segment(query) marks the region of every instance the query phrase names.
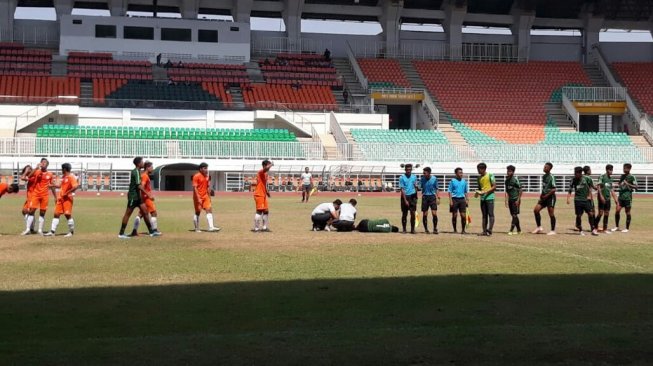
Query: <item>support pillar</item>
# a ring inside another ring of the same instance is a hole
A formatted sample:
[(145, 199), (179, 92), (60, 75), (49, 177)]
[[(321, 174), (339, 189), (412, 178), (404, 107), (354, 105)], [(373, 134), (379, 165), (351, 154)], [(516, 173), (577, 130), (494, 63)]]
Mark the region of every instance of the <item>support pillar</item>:
[(127, 7), (126, 0), (108, 0), (108, 4), (110, 13), (111, 16), (118, 17), (124, 16), (126, 15)]
[(57, 20), (60, 20), (62, 15), (69, 15), (72, 13), (73, 5), (73, 0), (54, 0), (54, 6), (56, 14)]
[(17, 0), (0, 0), (0, 41), (5, 42), (13, 42), (14, 16), (16, 10), (17, 4)]
[(285, 7), (282, 14), (286, 29), (286, 33), (288, 40), (288, 46), (287, 44), (288, 51), (295, 52), (301, 52), (301, 17), (303, 12), (304, 0), (285, 0)]
[(513, 37), (513, 43), (517, 48), (517, 52), (516, 56), (519, 61), (527, 61), (530, 53), (531, 37), (530, 33), (535, 19), (535, 13), (525, 10), (517, 8), (513, 8), (512, 12), (513, 18), (513, 25), (511, 26), (511, 30)]
[(382, 4), (383, 10), (382, 14), (379, 18), (379, 21), (382, 26), (385, 44), (385, 49), (383, 53), (385, 53), (386, 57), (397, 57), (400, 47), (401, 12), (403, 8), (402, 3), (389, 0), (384, 0)]
[(589, 63), (594, 61), (594, 47), (600, 45), (600, 32), (603, 27), (604, 21), (604, 17), (601, 15), (592, 14), (591, 10), (584, 13), (583, 18), (582, 42), (581, 55), (581, 61), (584, 63)]
[(197, 19), (199, 12), (199, 0), (179, 0), (179, 7), (182, 19)]
[(445, 18), (443, 22), (443, 27), (445, 31), (451, 60), (462, 60), (462, 27), (467, 10), (467, 6), (465, 2), (462, 6), (457, 0), (448, 0), (443, 3), (445, 14)]
[(234, 9), (232, 13), (234, 17), (234, 21), (242, 23), (250, 23), (251, 13), (252, 10), (253, 0), (233, 0), (234, 5), (233, 8)]

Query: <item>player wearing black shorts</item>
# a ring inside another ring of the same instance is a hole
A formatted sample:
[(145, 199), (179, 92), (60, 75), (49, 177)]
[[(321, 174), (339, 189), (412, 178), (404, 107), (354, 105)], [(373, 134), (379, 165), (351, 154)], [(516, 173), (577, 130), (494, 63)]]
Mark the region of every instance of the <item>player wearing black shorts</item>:
[(417, 206), (417, 183), (416, 176), (412, 174), (412, 164), (404, 164), (405, 174), (401, 175), (399, 181), (399, 185), (401, 192), (401, 200), (400, 204), (402, 213), (402, 226), (403, 230), (402, 233), (406, 233), (407, 220), (408, 212), (410, 212), (411, 234), (415, 234), (415, 214)]
[(425, 233), (429, 233), (428, 226), (428, 212), (431, 211), (433, 224), (433, 233), (438, 235), (438, 227), (437, 229), (438, 221), (437, 210), (440, 199), (439, 196), (438, 185), (438, 181), (436, 177), (431, 175), (431, 168), (426, 166), (423, 170), (423, 174), (421, 178), (422, 200), (421, 209), (423, 217), (422, 218)]
[(467, 181), (463, 177), (463, 170), (459, 167), (455, 169), (455, 178), (449, 181), (448, 191), (450, 206), (450, 211), (452, 214), (452, 224), (454, 233), (457, 233), (457, 218), (459, 214), (461, 218), (461, 227), (462, 229), (461, 234), (466, 234), (466, 221), (467, 219), (466, 212), (468, 205), (468, 199), (467, 195), (469, 191), (469, 187)]
[[(599, 200), (598, 205), (598, 215), (596, 218), (596, 226), (599, 232), (613, 233), (607, 229), (611, 207), (611, 200), (613, 199), (618, 208), (618, 200), (613, 188), (613, 180), (612, 176), (613, 172), (613, 166), (609, 164), (606, 167), (606, 173), (600, 176), (599, 180), (598, 195)], [(601, 222), (601, 218), (603, 218), (603, 224), (602, 229), (598, 228)]]
[(588, 198), (591, 194), (591, 190), (593, 186), (593, 180), (587, 175), (583, 175), (583, 167), (576, 167), (574, 170), (574, 177), (571, 182), (567, 197), (567, 204), (570, 204), (570, 198), (573, 191), (575, 194), (574, 199), (574, 203), (576, 219), (576, 225), (581, 235), (584, 236), (581, 224), (582, 220), (582, 216), (585, 212), (588, 216), (588, 222), (589, 222), (592, 235), (598, 235), (595, 225), (595, 219), (593, 210), (593, 206)]
[[(505, 204), (509, 211), (512, 218), (510, 230), (507, 235), (517, 235), (521, 234), (521, 228), (519, 219), (521, 199), (523, 191), (519, 179), (514, 175), (516, 168), (512, 165), (507, 166), (507, 174), (505, 182)], [(515, 228), (517, 232), (514, 232)]]
[(543, 167), (544, 174), (542, 178), (542, 188), (540, 198), (534, 209), (534, 214), (537, 227), (533, 232), (533, 234), (543, 233), (543, 229), (541, 225), (541, 217), (540, 212), (543, 208), (547, 208), (550, 217), (551, 231), (546, 235), (555, 235), (556, 233), (555, 229), (556, 225), (555, 209), (556, 199), (556, 185), (555, 176), (550, 173), (554, 165), (548, 161)]
[(141, 182), (141, 174), (140, 170), (144, 167), (143, 157), (136, 157), (133, 161), (135, 168), (130, 173), (130, 182), (129, 186), (127, 207), (122, 220), (119, 236), (120, 239), (129, 239), (130, 237), (124, 234), (131, 215), (137, 207), (141, 213), (149, 232), (150, 236), (155, 237), (160, 236), (161, 233), (153, 229), (151, 225), (149, 213), (145, 204), (141, 199), (141, 195), (145, 190)]
[(627, 163), (623, 165), (623, 173), (619, 180), (618, 188), (619, 194), (618, 199), (618, 203), (615, 214), (615, 221), (616, 227), (612, 229), (612, 232), (619, 230), (621, 208), (625, 208), (627, 218), (626, 219), (626, 228), (620, 232), (625, 233), (629, 232), (631, 220), (632, 196), (633, 192), (639, 188), (636, 178), (630, 174), (633, 165)]

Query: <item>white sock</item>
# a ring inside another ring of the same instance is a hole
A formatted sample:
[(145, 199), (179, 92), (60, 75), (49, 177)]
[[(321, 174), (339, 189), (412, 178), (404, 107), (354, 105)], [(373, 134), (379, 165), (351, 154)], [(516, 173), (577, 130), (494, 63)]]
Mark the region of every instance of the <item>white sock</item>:
[(134, 221), (133, 230), (133, 231), (138, 232), (138, 231), (140, 224), (141, 220), (140, 216), (137, 216)]
[(257, 213), (255, 214), (254, 225), (254, 229), (256, 230), (260, 229), (260, 224), (259, 226), (261, 219), (261, 215)]
[(157, 222), (157, 218), (153, 216), (150, 219), (152, 229), (155, 231), (159, 230), (158, 229)]
[(45, 221), (43, 216), (39, 216), (38, 223), (38, 230), (39, 232), (43, 232), (43, 228), (44, 224)]
[(269, 215), (267, 214), (263, 214), (262, 217), (263, 225), (263, 229), (268, 229), (269, 223)]
[(70, 233), (74, 233), (74, 219), (71, 217), (68, 221), (68, 225), (69, 231)]
[(27, 217), (26, 226), (26, 230), (29, 231), (33, 227), (34, 223), (34, 215), (28, 215)]
[(193, 221), (194, 227), (196, 230), (199, 229), (199, 215), (194, 215), (193, 217)]
[(206, 217), (209, 227), (209, 229), (213, 229), (214, 228), (213, 217), (212, 213), (208, 213), (207, 212)]
[(51, 226), (51, 232), (55, 233), (60, 220), (59, 218), (53, 218)]

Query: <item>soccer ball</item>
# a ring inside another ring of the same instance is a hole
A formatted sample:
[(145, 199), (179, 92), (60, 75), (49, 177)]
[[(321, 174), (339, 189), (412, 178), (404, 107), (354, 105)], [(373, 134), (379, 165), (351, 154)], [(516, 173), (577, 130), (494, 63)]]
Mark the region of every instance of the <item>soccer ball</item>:
[(98, 192), (95, 194), (98, 196), (100, 196), (100, 193)]
[(124, 192), (123, 194), (121, 191), (120, 196), (124, 196)]
[(358, 197), (361, 197), (362, 196), (359, 192), (358, 195)]

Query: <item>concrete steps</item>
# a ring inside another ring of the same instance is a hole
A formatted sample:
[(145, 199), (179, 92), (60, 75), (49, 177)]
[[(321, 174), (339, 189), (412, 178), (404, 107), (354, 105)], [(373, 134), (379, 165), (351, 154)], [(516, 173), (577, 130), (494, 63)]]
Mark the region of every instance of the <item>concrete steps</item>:
[(93, 106), (93, 86), (92, 82), (84, 81), (80, 83), (80, 106)]
[(169, 80), (169, 77), (166, 68), (154, 65), (152, 69), (152, 71), (153, 81), (158, 82), (165, 82)]
[(590, 79), (593, 87), (608, 87), (610, 86), (608, 82), (604, 77), (598, 66), (593, 64), (587, 64), (583, 66), (586, 73)]
[(51, 69), (51, 75), (54, 76), (66, 76), (67, 74), (67, 62), (65, 58), (60, 57), (56, 56), (58, 57), (53, 57)]
[(227, 89), (231, 96), (232, 97), (233, 107), (237, 109), (244, 109), (245, 107), (244, 99), (242, 93), (241, 89), (238, 87), (234, 87), (232, 86)]
[(576, 132), (576, 130), (572, 124), (569, 120), (566, 114), (562, 108), (561, 104), (555, 103), (545, 103), (545, 108), (547, 117), (552, 119), (556, 124), (559, 129), (563, 132)]
[(648, 142), (644, 136), (638, 135), (632, 135), (628, 137), (630, 137), (634, 145), (638, 147), (644, 147), (648, 148), (653, 146)]
[(253, 83), (264, 83), (265, 81), (262, 72), (258, 63), (259, 62), (249, 62), (245, 64), (248, 77), (251, 81)]
[(426, 87), (414, 66), (413, 67), (412, 61), (403, 59), (398, 61), (403, 72), (407, 79), (410, 83), (412, 88), (418, 89), (422, 89), (426, 90)]
[(332, 63), (336, 69), (337, 75), (343, 80), (343, 86), (349, 93), (349, 100), (345, 103), (342, 93), (336, 91), (334, 94), (340, 106), (349, 106), (349, 103), (361, 105), (366, 104), (368, 93), (363, 88), (352, 69), (349, 59), (345, 58), (333, 58)]

